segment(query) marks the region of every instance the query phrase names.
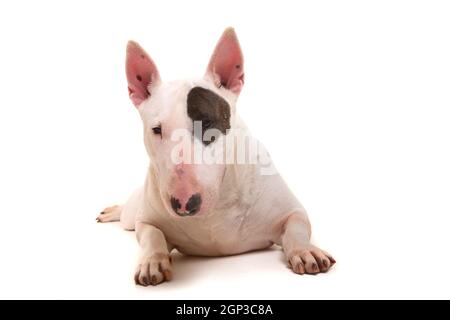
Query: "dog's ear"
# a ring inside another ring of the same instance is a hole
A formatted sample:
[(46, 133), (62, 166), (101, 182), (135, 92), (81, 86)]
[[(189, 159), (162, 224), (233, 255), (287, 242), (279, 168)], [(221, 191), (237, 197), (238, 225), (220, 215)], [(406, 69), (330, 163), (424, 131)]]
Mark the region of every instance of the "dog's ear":
[(148, 54), (141, 48), (139, 44), (133, 41), (129, 41), (127, 46), (126, 61), (126, 73), (128, 84), (128, 88), (129, 96), (135, 106), (137, 107), (151, 95), (151, 87), (160, 81), (159, 74), (155, 64)]
[(223, 33), (211, 57), (207, 70), (207, 75), (213, 79), (217, 86), (223, 86), (228, 89), (237, 94), (239, 94), (244, 84), (244, 76), (243, 55), (235, 32), (233, 28), (229, 27)]

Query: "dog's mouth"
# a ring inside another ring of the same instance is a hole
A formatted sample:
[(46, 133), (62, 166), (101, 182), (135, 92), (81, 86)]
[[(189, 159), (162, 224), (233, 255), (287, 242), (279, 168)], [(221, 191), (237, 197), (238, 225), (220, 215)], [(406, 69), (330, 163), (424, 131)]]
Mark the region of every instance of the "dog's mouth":
[(193, 210), (189, 211), (180, 212), (176, 211), (175, 213), (179, 216), (182, 217), (192, 216), (196, 214), (197, 212), (196, 210)]

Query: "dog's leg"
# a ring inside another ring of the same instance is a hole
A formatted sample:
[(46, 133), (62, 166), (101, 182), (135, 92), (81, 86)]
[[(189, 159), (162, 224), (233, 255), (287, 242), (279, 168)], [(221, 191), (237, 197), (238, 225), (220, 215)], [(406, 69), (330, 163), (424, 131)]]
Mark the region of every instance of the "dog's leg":
[(138, 241), (142, 249), (142, 256), (136, 270), (135, 277), (135, 283), (143, 286), (152, 285), (156, 285), (164, 281), (168, 281), (172, 279), (171, 262), (171, 257), (170, 259), (168, 244), (162, 231), (154, 226), (141, 222), (136, 222), (136, 230)]
[(294, 272), (300, 274), (316, 274), (320, 272), (326, 272), (335, 262), (332, 256), (326, 252), (316, 247), (310, 243), (311, 228), (306, 214), (300, 213), (295, 213), (290, 215), (284, 224), (283, 233), (281, 237), (281, 244), (285, 253), (288, 263)]
[(135, 227), (136, 216), (142, 212), (143, 208), (142, 208), (144, 188), (140, 187), (134, 191), (125, 204), (121, 205), (117, 205), (105, 208), (96, 219), (99, 223), (109, 222), (120, 221), (121, 226), (126, 230), (133, 231)]
[(105, 208), (96, 219), (99, 223), (118, 221), (119, 221), (121, 216), (122, 206), (116, 205), (114, 206)]

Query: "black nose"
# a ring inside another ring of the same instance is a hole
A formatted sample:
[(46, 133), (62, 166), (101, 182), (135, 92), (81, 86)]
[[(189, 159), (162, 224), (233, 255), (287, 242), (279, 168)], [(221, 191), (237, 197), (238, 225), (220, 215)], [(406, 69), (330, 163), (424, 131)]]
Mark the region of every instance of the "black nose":
[(190, 216), (196, 214), (200, 209), (201, 204), (202, 202), (200, 194), (193, 194), (189, 199), (185, 206), (185, 210), (183, 210), (182, 206), (179, 200), (180, 199), (177, 199), (172, 196), (171, 199), (171, 204), (172, 208), (176, 214), (177, 213), (180, 216)]
[(192, 196), (191, 196), (186, 205), (186, 211), (190, 214), (192, 215), (198, 212), (200, 208), (202, 202), (201, 197), (202, 196), (198, 193)]
[(179, 200), (173, 197), (171, 197), (171, 205), (174, 211), (174, 212), (178, 213), (179, 209), (181, 209), (181, 205)]

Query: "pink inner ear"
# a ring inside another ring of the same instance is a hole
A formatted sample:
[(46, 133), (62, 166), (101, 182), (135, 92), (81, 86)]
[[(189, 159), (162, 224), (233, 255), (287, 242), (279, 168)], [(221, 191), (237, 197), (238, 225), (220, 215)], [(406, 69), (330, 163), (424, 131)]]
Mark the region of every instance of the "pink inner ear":
[(242, 89), (244, 82), (243, 55), (235, 32), (233, 28), (226, 28), (216, 47), (209, 63), (207, 72), (213, 74), (214, 78), (218, 78), (219, 84), (220, 84), (233, 92), (238, 94)]
[(159, 74), (155, 64), (148, 54), (135, 42), (130, 41), (127, 47), (126, 68), (126, 72), (128, 84), (128, 89), (130, 98), (136, 107), (140, 105), (145, 100), (150, 96), (149, 87), (152, 84), (156, 81), (159, 81)]

